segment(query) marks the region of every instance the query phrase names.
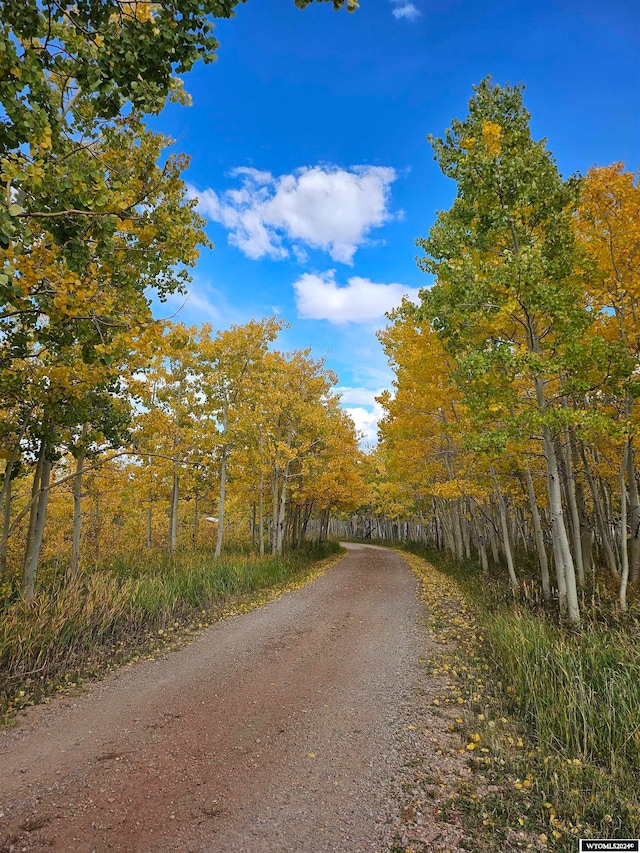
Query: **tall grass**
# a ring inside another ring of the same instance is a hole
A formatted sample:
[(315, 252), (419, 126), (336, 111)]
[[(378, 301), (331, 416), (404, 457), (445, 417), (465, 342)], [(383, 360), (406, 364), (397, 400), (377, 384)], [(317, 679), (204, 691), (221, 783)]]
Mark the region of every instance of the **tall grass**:
[(336, 542), (281, 557), (260, 557), (238, 554), (215, 562), (209, 550), (181, 554), (172, 560), (165, 554), (132, 553), (125, 558), (119, 557), (76, 578), (47, 576), (31, 605), (15, 595), (0, 608), (0, 718), (83, 675), (94, 673), (111, 664), (121, 662), (137, 650), (153, 647), (190, 626), (207, 623), (232, 603), (240, 604), (248, 597), (259, 597), (261, 592), (301, 580), (311, 572), (315, 562), (339, 550)]
[(587, 630), (579, 634), (570, 634), (541, 618), (524, 613), (513, 614), (503, 613), (486, 622), (485, 633), (493, 660), (505, 683), (512, 687), (513, 702), (533, 731), (539, 744), (547, 750), (560, 750), (568, 756), (586, 761), (594, 761), (614, 772), (619, 764), (640, 768), (640, 641), (630, 633), (618, 630)]
[[(407, 548), (429, 560), (438, 570), (454, 579), (479, 619), (483, 639), (477, 655), (489, 669), (485, 674), (488, 695), (495, 697), (501, 711), (525, 730), (535, 752), (505, 760), (516, 775), (530, 774), (533, 789), (539, 791), (540, 801), (553, 804), (556, 835), (549, 842), (556, 851), (575, 851), (575, 837), (638, 837), (640, 833), (640, 798), (638, 784), (640, 769), (640, 608), (637, 602), (623, 615), (605, 587), (583, 594), (583, 623), (580, 629), (564, 624), (557, 612), (546, 612), (541, 598), (526, 588), (517, 600), (500, 577), (482, 575), (474, 562), (458, 563), (445, 555), (411, 543)], [(495, 730), (487, 730), (486, 737), (490, 741)]]

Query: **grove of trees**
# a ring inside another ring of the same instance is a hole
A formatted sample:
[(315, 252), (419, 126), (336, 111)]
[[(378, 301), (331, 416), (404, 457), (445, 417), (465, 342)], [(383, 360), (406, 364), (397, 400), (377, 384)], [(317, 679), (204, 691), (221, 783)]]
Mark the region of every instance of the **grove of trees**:
[(457, 195), (451, 209), (440, 213), (427, 238), (416, 241), (424, 253), (416, 262), (435, 278), (432, 286), (422, 290), (420, 306), (405, 301), (379, 336), (396, 376), (394, 392), (381, 396), (386, 413), (380, 427), (379, 457), (397, 497), (396, 517), (412, 522), (414, 531), (463, 559), (475, 552), (486, 570), (489, 559), (505, 561), (512, 588), (519, 588), (516, 551), (536, 553), (543, 597), (556, 596), (571, 622), (580, 621), (579, 591), (601, 566), (617, 585), (620, 608), (626, 609), (628, 582), (637, 582), (640, 569), (640, 513), (635, 437), (638, 427), (640, 316), (640, 189), (637, 178), (619, 164), (592, 168), (585, 177), (562, 178), (544, 141), (533, 140), (520, 86), (495, 86), (487, 79), (475, 88), (467, 118), (453, 121), (445, 136), (431, 141), (443, 173), (457, 182)]
[[(5, 460), (0, 493), (0, 572), (3, 582), (20, 574), (26, 599), (34, 596), (43, 541), (49, 540), (48, 556), (65, 554), (70, 573), (77, 573), (89, 539), (94, 560), (119, 538), (113, 524), (150, 547), (157, 539), (158, 505), (167, 502), (169, 550), (174, 553), (182, 532), (182, 504), (187, 496), (194, 502), (192, 541), (197, 542), (201, 510), (217, 518), (217, 557), (222, 549), (229, 509), (255, 505), (260, 552), (270, 546), (276, 553), (302, 538), (312, 513), (343, 503), (357, 482), (357, 471), (336, 477), (335, 454), (345, 448), (356, 466), (356, 437), (331, 390), (336, 378), (307, 352), (281, 353), (271, 347), (282, 325), (276, 320), (257, 321), (212, 336), (210, 328), (189, 329), (153, 320), (150, 299), (183, 291), (200, 248), (208, 242), (193, 200), (187, 198), (182, 176), (189, 160), (171, 151), (172, 141), (146, 127), (143, 116), (161, 111), (168, 98), (188, 104), (179, 76), (198, 60), (213, 61), (217, 47), (212, 18), (232, 17), (238, 0), (179, 0), (170, 4), (115, 0), (69, 3), (3, 0), (0, 4), (0, 385), (0, 456)], [(143, 510), (145, 534), (135, 526)]]

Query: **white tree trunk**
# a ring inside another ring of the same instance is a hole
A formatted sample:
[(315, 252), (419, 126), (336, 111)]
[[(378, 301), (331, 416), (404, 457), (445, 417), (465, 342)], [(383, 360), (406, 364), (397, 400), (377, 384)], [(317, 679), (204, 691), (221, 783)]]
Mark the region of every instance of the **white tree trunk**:
[(260, 452), (260, 468), (259, 491), (259, 552), (261, 557), (263, 557), (265, 553), (264, 530), (264, 470), (263, 466), (264, 462), (263, 455), (263, 445), (262, 436), (260, 436), (259, 446)]
[(146, 548), (149, 549), (152, 547), (152, 503), (150, 498), (148, 507), (147, 508), (146, 538)]
[(286, 464), (282, 478), (282, 485), (280, 497), (280, 501), (278, 515), (278, 521), (276, 531), (277, 540), (276, 545), (276, 553), (281, 556), (283, 552), (285, 520), (288, 472), (289, 470), (289, 463)]
[(490, 535), (489, 540), (493, 563), (497, 566), (499, 563), (499, 556), (497, 544), (497, 538), (495, 532), (492, 532)]
[(515, 571), (510, 541), (509, 532), (506, 503), (498, 482), (493, 464), (490, 470), (498, 502), (499, 511), (503, 540), (503, 544), (511, 586), (514, 591), (519, 588), (518, 580)]
[(630, 528), (630, 537), (629, 560), (630, 578), (633, 583), (640, 572), (640, 503), (634, 461), (634, 455), (632, 439), (629, 439), (628, 445), (627, 468), (627, 479), (629, 498), (628, 517)]
[[(85, 453), (84, 449), (80, 449), (76, 462), (76, 470), (74, 480), (74, 489), (73, 493), (74, 501), (72, 550), (70, 566), (71, 575), (75, 577), (79, 574), (80, 562), (80, 553), (82, 510), (82, 483)], [(85, 431), (83, 428), (83, 436)]]
[(199, 496), (196, 491), (194, 494), (194, 511), (193, 522), (192, 543), (193, 549), (197, 548), (198, 543), (199, 527)]
[(621, 561), (621, 573), (619, 593), (619, 599), (621, 610), (626, 612), (627, 608), (627, 589), (629, 574), (629, 561), (628, 556), (627, 533), (628, 516), (627, 511), (627, 496), (625, 478), (629, 449), (629, 440), (625, 444), (623, 455), (623, 459), (619, 474), (621, 509), (621, 530), (620, 539)]
[(584, 447), (582, 447), (581, 452), (585, 473), (588, 481), (593, 501), (597, 526), (605, 557), (606, 562), (611, 573), (615, 578), (619, 578), (619, 573), (615, 554), (611, 545), (606, 527), (606, 521), (598, 488), (590, 468)]
[(277, 542), (278, 538), (277, 534), (278, 520), (278, 507), (279, 493), (280, 471), (277, 465), (274, 469), (274, 474), (272, 488), (272, 506), (271, 529), (271, 551), (272, 555), (277, 554)]
[(228, 405), (226, 402), (223, 407), (223, 429), (222, 433), (225, 441), (223, 445), (222, 450), (220, 473), (220, 486), (218, 516), (218, 525), (216, 545), (214, 556), (216, 560), (220, 558), (224, 536), (226, 492), (227, 464), (229, 449), (226, 439), (228, 431)]
[(547, 479), (549, 498), (549, 506), (552, 525), (552, 535), (558, 548), (553, 551), (562, 564), (555, 566), (559, 575), (561, 571), (565, 578), (567, 601), (567, 612), (569, 620), (576, 623), (580, 621), (580, 614), (574, 565), (566, 529), (563, 510), (558, 467), (554, 444), (549, 428), (544, 424), (543, 433), (547, 467)]
[(32, 601), (35, 593), (35, 585), (39, 558), (46, 520), (52, 462), (46, 459), (43, 453), (40, 482), (39, 494), (35, 505), (36, 509), (34, 526), (27, 544), (23, 583), (26, 601)]
[(585, 581), (580, 530), (580, 523), (576, 496), (575, 479), (573, 470), (571, 445), (572, 445), (571, 435), (568, 427), (565, 427), (565, 462), (567, 478), (567, 489), (568, 499), (571, 515), (573, 540), (575, 559), (575, 566), (578, 584), (582, 587)]
[(177, 546), (178, 514), (179, 502), (179, 476), (177, 468), (177, 464), (174, 460), (173, 482), (170, 509), (170, 552), (173, 557), (176, 554)]
[(551, 596), (549, 572), (548, 560), (544, 543), (544, 538), (536, 496), (533, 481), (528, 463), (525, 463), (524, 469), (534, 530), (534, 534), (539, 563), (541, 574), (541, 582), (544, 599), (548, 601)]

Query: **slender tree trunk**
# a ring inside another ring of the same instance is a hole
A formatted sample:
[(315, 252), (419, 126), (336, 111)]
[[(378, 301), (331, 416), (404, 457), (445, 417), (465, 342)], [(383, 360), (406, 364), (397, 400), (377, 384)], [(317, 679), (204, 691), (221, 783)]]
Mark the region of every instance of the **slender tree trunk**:
[(220, 486), (218, 516), (218, 524), (216, 546), (214, 556), (216, 560), (220, 557), (223, 544), (225, 519), (226, 489), (227, 463), (228, 453), (228, 447), (224, 445), (222, 452), (220, 475)]
[(630, 530), (629, 565), (631, 582), (635, 582), (638, 578), (640, 571), (640, 503), (634, 461), (634, 451), (631, 437), (628, 442), (627, 471), (627, 479), (629, 498), (629, 505), (628, 509)]
[(223, 428), (222, 432), (225, 442), (222, 447), (222, 451), (220, 475), (220, 487), (218, 517), (218, 526), (216, 546), (214, 555), (214, 559), (219, 559), (223, 545), (225, 513), (226, 492), (227, 464), (229, 452), (229, 447), (226, 440), (228, 432), (228, 403), (223, 404)]
[(194, 510), (193, 523), (192, 542), (192, 546), (194, 549), (197, 548), (198, 543), (199, 527), (199, 495), (196, 491), (194, 494)]
[[(85, 454), (85, 450), (82, 446), (77, 455), (73, 494), (74, 500), (72, 553), (71, 555), (70, 570), (71, 574), (74, 578), (79, 574), (80, 564), (81, 527), (82, 523), (82, 484)], [(86, 424), (83, 428), (82, 438), (86, 433)]]
[(469, 528), (466, 517), (462, 516), (460, 520), (461, 523), (462, 537), (464, 549), (464, 553), (467, 560), (470, 560), (471, 556), (470, 536), (469, 532)]
[(619, 593), (619, 599), (621, 610), (626, 612), (627, 608), (627, 589), (629, 574), (629, 561), (628, 556), (627, 533), (628, 516), (627, 511), (627, 496), (625, 480), (625, 475), (627, 470), (629, 447), (629, 440), (626, 440), (623, 455), (623, 459), (619, 474), (620, 488), (621, 514), (621, 529), (620, 540), (621, 562), (621, 573)]
[(585, 578), (582, 554), (582, 547), (580, 533), (580, 523), (576, 493), (572, 461), (572, 440), (569, 428), (565, 426), (565, 462), (567, 481), (567, 490), (568, 500), (571, 516), (573, 540), (575, 559), (575, 566), (578, 584), (582, 587), (584, 586)]
[(260, 471), (259, 492), (258, 498), (259, 504), (259, 552), (261, 557), (263, 557), (265, 553), (264, 528), (264, 478), (262, 454), (262, 439), (260, 443), (261, 459)]
[(152, 507), (151, 496), (149, 502), (147, 509), (146, 537), (146, 548), (149, 549), (152, 547)]
[(256, 525), (257, 507), (255, 501), (252, 504), (251, 530), (251, 538), (252, 550), (255, 550), (256, 541), (257, 523)]
[(519, 585), (514, 566), (509, 533), (507, 510), (506, 503), (498, 482), (493, 464), (490, 470), (497, 498), (503, 538), (504, 549), (511, 586), (514, 591), (518, 589)]
[(524, 470), (532, 518), (536, 548), (538, 557), (541, 575), (541, 582), (544, 600), (549, 602), (551, 595), (550, 582), (548, 560), (544, 542), (544, 538), (536, 496), (532, 477), (528, 463), (525, 463)]
[(562, 563), (556, 566), (557, 575), (563, 574), (566, 586), (567, 606), (567, 612), (569, 620), (576, 623), (580, 621), (580, 615), (574, 564), (565, 525), (560, 485), (560, 480), (554, 444), (549, 428), (544, 424), (543, 429), (543, 436), (546, 454), (548, 490), (549, 494), (549, 507), (552, 525), (552, 534), (557, 546), (553, 553)]
[(6, 572), (7, 566), (7, 560), (8, 542), (10, 534), (11, 506), (12, 476), (13, 470), (20, 455), (20, 445), (17, 444), (6, 462), (2, 486), (0, 493), (0, 506), (2, 510), (2, 516), (3, 520), (2, 529), (2, 538), (0, 542), (0, 578)]
[(12, 477), (14, 468), (21, 456), (21, 443), (30, 422), (33, 410), (30, 409), (22, 423), (17, 440), (6, 462), (0, 494), (0, 507), (2, 511), (2, 538), (0, 542), (0, 578), (6, 572), (7, 564), (8, 541), (11, 534), (11, 522)]
[(593, 501), (597, 526), (600, 537), (602, 548), (607, 565), (611, 573), (616, 578), (620, 578), (615, 555), (611, 545), (606, 527), (606, 523), (598, 488), (590, 468), (584, 446), (582, 444), (581, 449), (581, 457), (583, 462), (585, 474), (589, 485)]
[(443, 506), (442, 518), (443, 526), (443, 535), (445, 548), (450, 554), (456, 555), (456, 545), (453, 528), (453, 523), (450, 503), (448, 500)]
[(176, 553), (177, 547), (178, 514), (179, 502), (179, 475), (176, 461), (174, 460), (173, 482), (170, 509), (170, 533), (169, 537), (170, 541), (170, 552), (173, 557)]
[[(554, 554), (556, 561), (561, 560), (561, 565), (555, 565), (558, 576), (563, 572), (567, 591), (567, 611), (570, 621), (577, 623), (580, 621), (580, 615), (574, 563), (567, 533), (564, 516), (557, 458), (553, 438), (548, 426), (543, 424), (543, 439), (546, 459), (547, 481), (549, 500), (549, 509), (552, 526), (552, 537), (554, 541)], [(540, 377), (535, 377), (536, 398), (539, 410), (543, 414), (547, 409), (547, 405), (545, 400), (543, 382)], [(533, 347), (534, 351), (539, 347)]]
[(489, 542), (492, 556), (492, 560), (495, 565), (499, 565), (500, 560), (497, 545), (497, 537), (495, 532), (491, 532), (489, 539)]
[(272, 555), (276, 555), (278, 553), (277, 549), (278, 545), (277, 543), (278, 539), (277, 533), (278, 521), (278, 511), (279, 489), (280, 472), (277, 466), (274, 469), (274, 473), (272, 491), (272, 508), (271, 531), (271, 549)]
[(7, 562), (8, 542), (10, 534), (11, 518), (12, 481), (9, 476), (3, 486), (2, 519), (2, 538), (0, 544), (0, 579), (7, 572)]
[(598, 478), (603, 498), (603, 505), (606, 528), (610, 535), (610, 541), (615, 555), (619, 572), (621, 568), (621, 558), (618, 537), (616, 533), (616, 520), (612, 502), (609, 493), (608, 485), (601, 475)]
[(459, 501), (451, 501), (451, 514), (454, 537), (456, 558), (460, 561), (464, 558), (463, 542), (459, 506)]
[(281, 556), (283, 552), (285, 519), (286, 507), (287, 485), (289, 466), (289, 462), (286, 463), (282, 478), (282, 485), (281, 489), (276, 534), (276, 553)]
[[(23, 583), (25, 597), (27, 601), (32, 601), (35, 593), (35, 585), (39, 558), (46, 521), (52, 463), (43, 455), (41, 471), (39, 494), (35, 504), (36, 510), (33, 532), (29, 539), (27, 544)], [(46, 454), (46, 443), (44, 449)]]
[(42, 440), (32, 483), (31, 494), (31, 507), (29, 515), (29, 521), (23, 568), (23, 574), (26, 574), (26, 570), (27, 562), (34, 538), (38, 508), (38, 497), (41, 487), (41, 481), (43, 470), (46, 448), (44, 440)]
[(97, 563), (101, 557), (101, 546), (100, 537), (102, 525), (101, 516), (101, 509), (100, 492), (96, 490), (94, 504), (94, 534), (95, 542), (94, 540), (95, 558)]
[[(587, 511), (582, 484), (577, 477), (575, 481), (576, 491), (576, 499), (579, 513), (580, 533), (580, 541), (583, 565), (585, 575), (593, 571), (591, 520), (587, 513)], [(574, 462), (574, 471), (575, 469), (575, 460)]]

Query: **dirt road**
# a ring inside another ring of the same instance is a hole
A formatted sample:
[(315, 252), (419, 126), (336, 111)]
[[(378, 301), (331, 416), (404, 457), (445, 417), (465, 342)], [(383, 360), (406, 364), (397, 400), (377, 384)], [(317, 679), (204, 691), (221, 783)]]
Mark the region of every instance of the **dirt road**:
[(404, 562), (391, 552), (351, 545), (349, 555), (308, 586), (245, 615), (229, 619), (202, 632), (195, 641), (157, 661), (145, 661), (112, 674), (80, 696), (59, 700), (23, 715), (17, 726), (0, 734), (0, 851), (125, 851), (129, 853), (208, 851), (219, 853), (361, 853), (380, 850), (380, 825), (388, 783), (397, 761), (394, 744), (401, 704), (417, 668), (417, 584)]

